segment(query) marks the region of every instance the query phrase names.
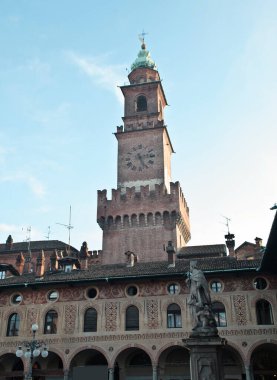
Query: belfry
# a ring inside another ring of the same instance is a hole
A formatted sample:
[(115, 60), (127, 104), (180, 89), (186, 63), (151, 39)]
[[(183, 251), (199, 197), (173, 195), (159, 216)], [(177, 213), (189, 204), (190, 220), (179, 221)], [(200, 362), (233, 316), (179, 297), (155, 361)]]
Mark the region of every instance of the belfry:
[(126, 261), (125, 252), (132, 252), (140, 262), (145, 262), (166, 260), (167, 255), (164, 248), (169, 240), (177, 250), (186, 245), (190, 238), (189, 210), (180, 186), (179, 182), (171, 183), (171, 156), (174, 151), (164, 120), (164, 109), (167, 103), (160, 77), (155, 63), (152, 59), (143, 39), (138, 56), (132, 65), (128, 85), (120, 86), (124, 97), (124, 107), (123, 126), (118, 126), (115, 134), (118, 144), (117, 189), (113, 189), (111, 200), (107, 199), (107, 190), (98, 191), (97, 221), (103, 231), (103, 250), (102, 263), (112, 264)]

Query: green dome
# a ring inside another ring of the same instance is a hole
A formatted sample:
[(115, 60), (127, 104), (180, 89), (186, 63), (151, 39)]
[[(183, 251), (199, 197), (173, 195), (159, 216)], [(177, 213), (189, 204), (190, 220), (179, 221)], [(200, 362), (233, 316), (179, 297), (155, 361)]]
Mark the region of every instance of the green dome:
[(157, 70), (157, 67), (155, 63), (150, 56), (150, 54), (148, 50), (146, 50), (146, 46), (143, 41), (141, 46), (141, 50), (139, 51), (138, 56), (134, 62), (131, 66), (131, 70), (133, 70), (140, 67), (149, 68), (156, 70)]

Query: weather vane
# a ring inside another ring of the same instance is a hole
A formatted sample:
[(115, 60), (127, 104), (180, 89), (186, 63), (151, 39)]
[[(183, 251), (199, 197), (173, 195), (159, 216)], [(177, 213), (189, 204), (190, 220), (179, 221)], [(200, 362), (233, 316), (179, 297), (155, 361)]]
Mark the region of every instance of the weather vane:
[(144, 44), (145, 40), (145, 36), (149, 33), (144, 32), (144, 28), (141, 34), (139, 34), (139, 39), (142, 44)]

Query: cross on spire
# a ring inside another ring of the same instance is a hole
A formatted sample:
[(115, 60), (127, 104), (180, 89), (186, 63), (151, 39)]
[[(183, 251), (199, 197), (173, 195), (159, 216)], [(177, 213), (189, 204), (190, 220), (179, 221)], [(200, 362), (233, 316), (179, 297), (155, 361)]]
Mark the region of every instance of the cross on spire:
[(139, 40), (140, 40), (142, 44), (142, 48), (145, 49), (145, 36), (149, 33), (144, 32), (144, 28), (141, 34), (139, 34)]

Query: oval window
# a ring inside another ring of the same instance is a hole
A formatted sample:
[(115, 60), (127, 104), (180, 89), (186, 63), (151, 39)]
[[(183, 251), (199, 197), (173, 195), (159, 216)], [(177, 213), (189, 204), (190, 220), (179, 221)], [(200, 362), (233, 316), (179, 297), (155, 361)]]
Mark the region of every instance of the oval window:
[(212, 291), (215, 292), (215, 293), (223, 291), (222, 290), (222, 283), (219, 281), (213, 281), (210, 286)]
[(132, 296), (133, 296), (137, 295), (138, 291), (137, 287), (135, 286), (129, 286), (127, 289), (127, 295)]
[(22, 295), (18, 294), (16, 294), (12, 296), (12, 302), (13, 304), (17, 304), (21, 303), (21, 302), (23, 299)]
[(87, 297), (91, 299), (92, 299), (96, 298), (97, 294), (97, 289), (95, 288), (91, 288), (87, 290)]
[(168, 285), (167, 289), (168, 293), (172, 295), (177, 294), (178, 294), (180, 289), (179, 285), (175, 283), (172, 283)]
[(50, 291), (48, 294), (48, 300), (51, 301), (56, 301), (58, 298), (58, 292), (56, 291)]
[(259, 277), (255, 279), (254, 282), (254, 287), (259, 290), (262, 290), (266, 288), (267, 286), (267, 281), (263, 278)]

